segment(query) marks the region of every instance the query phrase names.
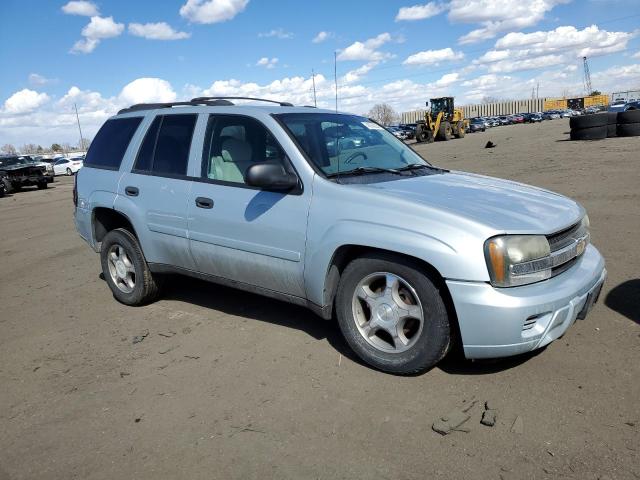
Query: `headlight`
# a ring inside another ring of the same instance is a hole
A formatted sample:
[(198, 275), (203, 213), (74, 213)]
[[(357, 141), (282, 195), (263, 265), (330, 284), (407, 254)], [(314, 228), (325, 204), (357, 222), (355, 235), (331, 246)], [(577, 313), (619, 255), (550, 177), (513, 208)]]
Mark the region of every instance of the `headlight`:
[(533, 283), (550, 278), (552, 266), (550, 255), (550, 246), (545, 236), (531, 235), (506, 235), (489, 239), (485, 243), (485, 255), (490, 275), (492, 285), (498, 287), (509, 287)]

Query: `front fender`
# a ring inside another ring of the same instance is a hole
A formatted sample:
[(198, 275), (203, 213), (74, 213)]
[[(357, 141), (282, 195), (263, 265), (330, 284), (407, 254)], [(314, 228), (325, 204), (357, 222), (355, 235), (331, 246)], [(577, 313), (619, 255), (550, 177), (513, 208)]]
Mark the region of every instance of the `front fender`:
[[(318, 305), (324, 305), (324, 292), (328, 269), (337, 250), (346, 245), (353, 245), (380, 249), (418, 258), (430, 264), (445, 278), (488, 279), (481, 247), (472, 244), (455, 247), (433, 236), (404, 227), (392, 226), (373, 222), (354, 220), (339, 220), (329, 228), (317, 243), (308, 238), (305, 275), (305, 282), (308, 300)], [(482, 262), (477, 262), (477, 254), (482, 258)], [(471, 262), (470, 255), (475, 257)]]

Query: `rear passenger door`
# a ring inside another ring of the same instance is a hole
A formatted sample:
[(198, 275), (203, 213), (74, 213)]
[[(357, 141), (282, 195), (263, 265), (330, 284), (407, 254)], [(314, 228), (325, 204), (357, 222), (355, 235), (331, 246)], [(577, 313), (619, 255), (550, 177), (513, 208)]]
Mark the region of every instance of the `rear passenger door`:
[(150, 263), (184, 268), (192, 270), (196, 267), (189, 252), (187, 213), (187, 204), (192, 183), (191, 179), (187, 176), (187, 168), (191, 151), (192, 139), (197, 119), (197, 114), (168, 113), (164, 115), (157, 115), (148, 128), (135, 158), (131, 171), (123, 174), (118, 187), (117, 209), (127, 211), (135, 217), (134, 226), (138, 227), (138, 234), (146, 260)]
[(302, 183), (298, 188), (288, 192), (267, 191), (247, 185), (244, 178), (247, 170), (253, 164), (266, 162), (282, 164), (287, 171), (295, 172), (285, 153), (268, 128), (256, 119), (241, 115), (210, 115), (207, 121), (199, 177), (194, 181), (189, 198), (189, 230), (191, 251), (199, 272), (259, 287), (272, 291), (305, 298), (303, 273), (307, 218), (311, 194), (310, 188), (304, 189)]

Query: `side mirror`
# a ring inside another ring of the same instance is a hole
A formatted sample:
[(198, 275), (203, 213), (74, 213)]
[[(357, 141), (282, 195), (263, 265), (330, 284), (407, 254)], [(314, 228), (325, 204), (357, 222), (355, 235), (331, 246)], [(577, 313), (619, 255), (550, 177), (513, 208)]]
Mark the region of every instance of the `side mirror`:
[(262, 188), (270, 190), (290, 190), (298, 185), (298, 178), (292, 173), (286, 172), (283, 166), (278, 164), (263, 163), (253, 165), (248, 168), (246, 172), (245, 179), (248, 185)]
[(429, 106), (429, 102), (427, 100), (425, 103), (426, 108), (427, 107)]

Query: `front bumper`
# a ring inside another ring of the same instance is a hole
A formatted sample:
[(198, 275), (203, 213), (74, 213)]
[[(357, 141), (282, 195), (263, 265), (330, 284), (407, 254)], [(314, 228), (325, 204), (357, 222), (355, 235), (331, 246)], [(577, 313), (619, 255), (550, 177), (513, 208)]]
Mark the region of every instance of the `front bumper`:
[(447, 280), (447, 284), (456, 310), (466, 358), (494, 358), (515, 355), (541, 348), (564, 334), (577, 318), (583, 318), (597, 298), (606, 278), (606, 271), (603, 258), (595, 247), (589, 245), (583, 255), (571, 269), (549, 280), (526, 286), (507, 288), (494, 288), (488, 283)]

